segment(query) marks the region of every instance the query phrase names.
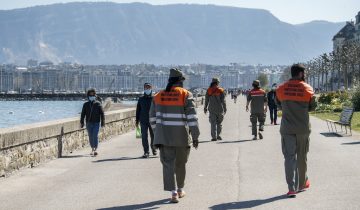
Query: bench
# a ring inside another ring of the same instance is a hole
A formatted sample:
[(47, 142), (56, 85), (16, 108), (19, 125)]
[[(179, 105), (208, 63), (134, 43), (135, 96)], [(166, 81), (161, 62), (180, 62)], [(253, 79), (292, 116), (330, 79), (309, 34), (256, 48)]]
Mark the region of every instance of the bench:
[[(334, 129), (335, 128), (336, 133), (338, 133), (336, 126), (336, 124), (341, 125), (341, 131), (343, 131), (343, 126), (345, 127), (346, 135), (347, 133), (347, 127), (351, 128), (350, 129), (350, 135), (352, 135), (351, 123), (354, 111), (354, 109), (352, 108), (347, 107), (345, 108), (344, 108), (340, 115), (340, 117), (339, 121), (335, 121), (328, 119), (326, 119), (327, 125), (330, 133), (331, 132), (334, 132)], [(331, 127), (331, 131), (330, 131), (330, 127)], [(332, 127), (334, 126), (334, 128)]]

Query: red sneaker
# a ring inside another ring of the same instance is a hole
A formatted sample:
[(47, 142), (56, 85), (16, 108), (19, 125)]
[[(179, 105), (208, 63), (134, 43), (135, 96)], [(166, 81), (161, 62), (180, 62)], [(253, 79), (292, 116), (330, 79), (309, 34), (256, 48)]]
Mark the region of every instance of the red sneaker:
[(296, 192), (294, 191), (290, 191), (286, 194), (288, 198), (295, 198), (296, 196)]
[(310, 182), (311, 181), (307, 180), (304, 187), (300, 188), (298, 192), (303, 192), (310, 188)]

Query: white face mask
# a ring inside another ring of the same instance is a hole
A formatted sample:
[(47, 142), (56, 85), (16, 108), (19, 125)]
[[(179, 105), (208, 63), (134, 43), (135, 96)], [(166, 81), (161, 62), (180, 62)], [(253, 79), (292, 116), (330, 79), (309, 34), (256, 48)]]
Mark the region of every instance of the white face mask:
[(95, 101), (96, 97), (94, 96), (90, 96), (87, 98), (91, 101)]
[(146, 89), (145, 91), (144, 89), (144, 94), (149, 95), (151, 95), (152, 91), (151, 89)]

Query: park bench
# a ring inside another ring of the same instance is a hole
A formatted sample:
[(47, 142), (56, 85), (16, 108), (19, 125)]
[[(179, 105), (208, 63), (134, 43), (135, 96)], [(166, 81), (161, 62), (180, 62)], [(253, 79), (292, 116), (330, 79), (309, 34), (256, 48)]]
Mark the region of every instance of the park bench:
[[(354, 109), (348, 107), (344, 108), (340, 115), (340, 117), (339, 121), (335, 121), (328, 119), (326, 119), (327, 124), (329, 131), (329, 132), (333, 132), (335, 127), (335, 132), (338, 133), (336, 126), (336, 124), (340, 125), (341, 126), (341, 130), (343, 133), (343, 126), (345, 127), (346, 135), (347, 133), (347, 127), (351, 128), (350, 129), (350, 135), (352, 135), (351, 123), (354, 111)], [(330, 127), (331, 127), (331, 131), (330, 131)]]

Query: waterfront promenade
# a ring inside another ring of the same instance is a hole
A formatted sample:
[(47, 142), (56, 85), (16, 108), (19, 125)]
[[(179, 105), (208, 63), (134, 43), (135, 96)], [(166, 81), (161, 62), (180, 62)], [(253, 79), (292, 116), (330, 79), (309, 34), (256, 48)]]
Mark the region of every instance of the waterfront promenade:
[(352, 137), (332, 137), (325, 134), (327, 130), (326, 123), (318, 119), (312, 118), (313, 131), (311, 135), (310, 150), (308, 158), (311, 187), (307, 192), (301, 193), (294, 199), (287, 199), (284, 195), (287, 191), (281, 149), (279, 126), (268, 125), (268, 118), (263, 140), (252, 141), (249, 113), (245, 112), (245, 100), (242, 96), (236, 105), (228, 98), (228, 112), (224, 120), (223, 141), (210, 142), (210, 125), (200, 106), (199, 111), (199, 120), (201, 131), (200, 139), (201, 143), (198, 150), (192, 149), (188, 165), (186, 188), (187, 196), (177, 204), (168, 204), (169, 193), (162, 191), (162, 171), (159, 158), (139, 159), (142, 154), (141, 140), (135, 138), (135, 132), (126, 133), (100, 144), (99, 156), (94, 158), (89, 156), (89, 148), (75, 152), (63, 158), (54, 160), (31, 169), (24, 169), (8, 178), (0, 179), (0, 210), (22, 209), (33, 210), (50, 209), (111, 209), (240, 209), (252, 208), (257, 209), (306, 209), (327, 210), (331, 209), (352, 210), (360, 209), (360, 163), (360, 137), (356, 134)]

